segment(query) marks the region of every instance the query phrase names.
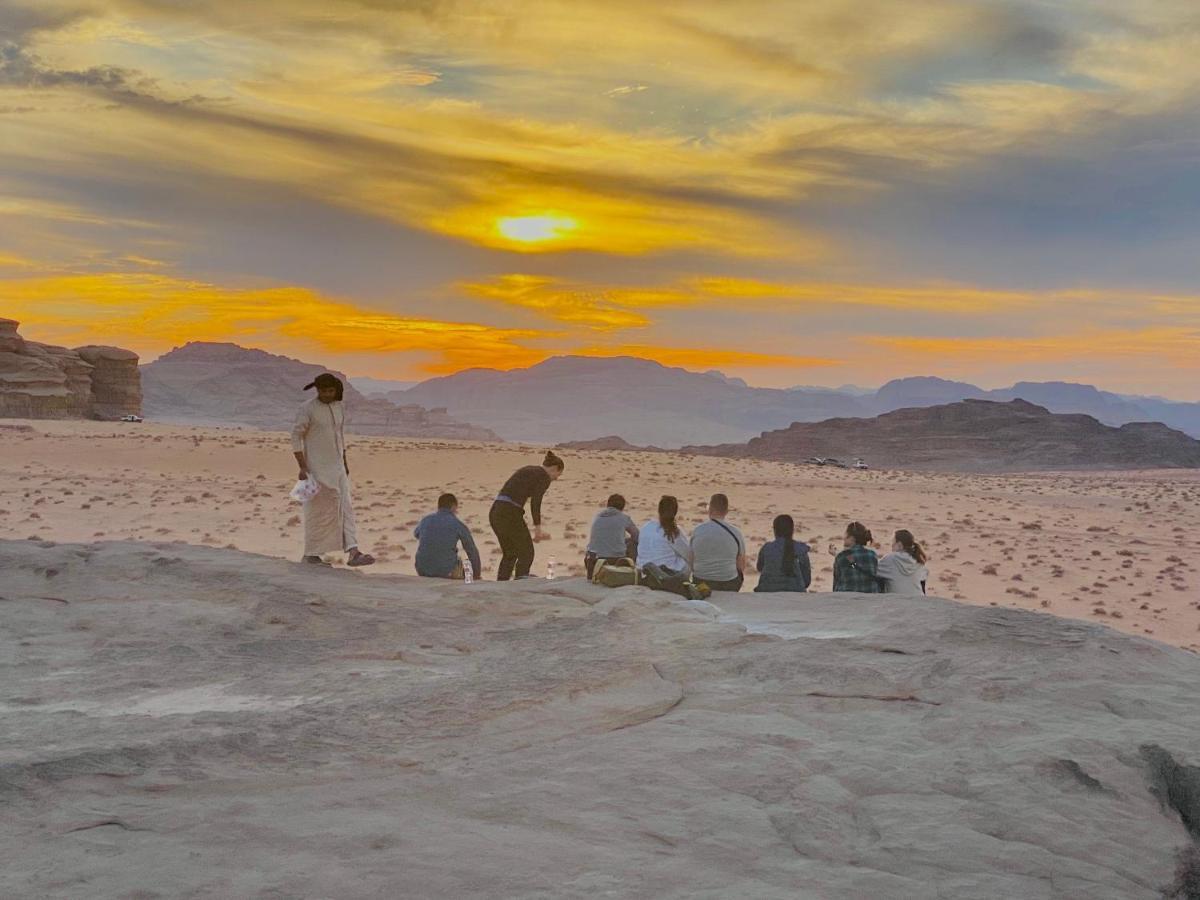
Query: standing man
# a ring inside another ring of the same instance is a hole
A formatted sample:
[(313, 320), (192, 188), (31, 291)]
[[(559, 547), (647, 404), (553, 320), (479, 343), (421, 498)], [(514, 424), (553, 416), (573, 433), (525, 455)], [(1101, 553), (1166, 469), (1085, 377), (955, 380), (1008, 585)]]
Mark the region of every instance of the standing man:
[(320, 491), (303, 505), (305, 537), (303, 563), (325, 565), (322, 554), (345, 551), (348, 555), (347, 565), (357, 567), (371, 565), (376, 559), (358, 549), (344, 434), (343, 383), (332, 374), (323, 373), (304, 389), (317, 388), (317, 396), (303, 404), (297, 414), (292, 431), (292, 443), (301, 481), (312, 476), (320, 486)]
[(472, 567), (473, 578), (481, 578), (481, 560), (470, 530), (457, 516), (458, 502), (454, 494), (444, 493), (438, 499), (438, 511), (425, 516), (414, 530), (419, 543), (415, 559), (416, 572), (419, 576), (462, 580), (465, 576), (464, 569), (458, 555), (460, 541)]
[(710, 520), (694, 528), (691, 540), (693, 579), (705, 582), (714, 591), (738, 592), (743, 585), (746, 562), (746, 547), (743, 535), (738, 528), (724, 521), (729, 509), (729, 502), (726, 495), (718, 493), (711, 497), (708, 511)]

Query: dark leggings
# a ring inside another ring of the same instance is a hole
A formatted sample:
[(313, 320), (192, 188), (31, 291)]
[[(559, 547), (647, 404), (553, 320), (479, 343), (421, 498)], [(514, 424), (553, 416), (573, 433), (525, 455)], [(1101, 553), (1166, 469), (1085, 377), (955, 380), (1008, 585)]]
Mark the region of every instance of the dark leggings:
[(524, 509), (503, 501), (497, 501), (492, 506), (489, 516), (490, 524), (498, 539), (502, 554), (497, 573), (497, 581), (508, 581), (514, 574), (518, 578), (528, 576), (534, 559), (534, 544), (525, 520)]

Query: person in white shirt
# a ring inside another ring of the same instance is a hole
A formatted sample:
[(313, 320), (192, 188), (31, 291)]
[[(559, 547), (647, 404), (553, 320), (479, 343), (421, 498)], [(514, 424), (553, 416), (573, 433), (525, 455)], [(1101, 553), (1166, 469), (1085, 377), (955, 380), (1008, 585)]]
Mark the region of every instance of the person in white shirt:
[(744, 537), (738, 528), (724, 521), (729, 509), (729, 500), (725, 494), (718, 493), (712, 496), (708, 508), (709, 520), (694, 529), (691, 539), (691, 555), (693, 578), (704, 582), (714, 591), (737, 592), (743, 586), (746, 561), (746, 547)]
[(876, 574), (884, 593), (894, 593), (913, 596), (918, 596), (925, 593), (928, 571), (925, 565), (926, 557), (922, 547), (915, 540), (911, 532), (904, 530), (895, 531), (892, 552), (879, 559)]
[(664, 495), (660, 500), (658, 508), (658, 519), (646, 522), (639, 532), (637, 566), (643, 568), (649, 564), (655, 564), (676, 574), (688, 574), (690, 570), (690, 549), (687, 535), (677, 526), (678, 502), (674, 496)]

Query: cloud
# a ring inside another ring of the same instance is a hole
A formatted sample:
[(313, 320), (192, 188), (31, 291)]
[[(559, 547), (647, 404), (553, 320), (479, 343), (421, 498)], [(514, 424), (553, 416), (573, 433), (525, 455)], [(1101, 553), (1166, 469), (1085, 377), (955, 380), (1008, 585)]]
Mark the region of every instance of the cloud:
[(605, 96), (612, 97), (617, 97), (624, 96), (644, 91), (648, 89), (646, 85), (639, 84), (633, 85), (625, 85), (613, 88), (605, 92)]
[(127, 272), (12, 278), (1, 282), (7, 315), (18, 319), (39, 339), (71, 345), (98, 342), (116, 343), (152, 357), (186, 341), (240, 341), (303, 353), (329, 351), (338, 354), (412, 354), (427, 371), (449, 371), (462, 365), (535, 362), (548, 354), (525, 346), (530, 341), (555, 336), (551, 333), (395, 315), (297, 287), (229, 288), (165, 274)]

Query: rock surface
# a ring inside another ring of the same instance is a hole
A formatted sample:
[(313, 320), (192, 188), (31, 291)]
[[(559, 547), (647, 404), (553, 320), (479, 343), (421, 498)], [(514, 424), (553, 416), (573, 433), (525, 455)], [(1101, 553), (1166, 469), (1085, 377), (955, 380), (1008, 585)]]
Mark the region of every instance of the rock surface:
[(1022, 400), (1002, 402), (970, 399), (940, 406), (903, 409), (868, 419), (833, 419), (817, 423), (793, 423), (789, 428), (765, 433), (745, 444), (682, 448), (692, 453), (797, 462), (813, 456), (847, 458), (861, 457), (875, 467), (915, 470), (985, 472), (1200, 467), (1200, 441), (1160, 423), (1131, 423), (1113, 428), (1082, 414), (1057, 414)]
[(136, 353), (113, 347), (88, 346), (72, 350), (22, 339), (17, 332), (19, 322), (0, 318), (0, 416), (44, 419), (77, 418), (113, 419), (141, 412), (141, 392)]
[(1200, 659), (1182, 651), (1092, 625), (1021, 611), (865, 595), (729, 595), (719, 609), (633, 588), (611, 591), (576, 580), (476, 585), (318, 569), (253, 555), (174, 544), (0, 542), (3, 695), (0, 701), (0, 897), (683, 897), (1146, 900), (1185, 893), (1197, 819)]
[[(298, 405), (314, 395), (302, 387), (328, 368), (230, 343), (190, 342), (141, 367), (147, 415), (165, 422), (206, 424), (241, 424), (261, 428), (290, 429)], [(427, 409), (416, 404), (397, 405), (385, 399), (366, 397), (353, 387), (344, 374), (333, 372), (344, 381), (347, 413), (347, 430), (358, 434), (499, 441), (495, 432), (453, 419), (444, 408)]]
[(94, 414), (100, 418), (118, 418), (129, 414), (140, 415), (142, 408), (142, 393), (137, 354), (130, 351), (115, 347), (88, 345), (75, 351), (83, 360), (92, 366), (91, 381)]

